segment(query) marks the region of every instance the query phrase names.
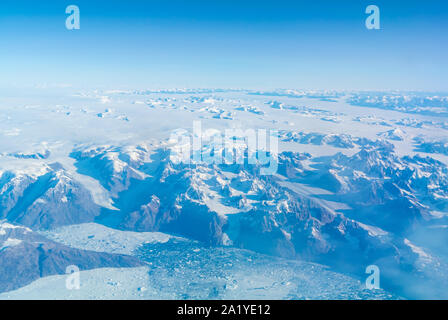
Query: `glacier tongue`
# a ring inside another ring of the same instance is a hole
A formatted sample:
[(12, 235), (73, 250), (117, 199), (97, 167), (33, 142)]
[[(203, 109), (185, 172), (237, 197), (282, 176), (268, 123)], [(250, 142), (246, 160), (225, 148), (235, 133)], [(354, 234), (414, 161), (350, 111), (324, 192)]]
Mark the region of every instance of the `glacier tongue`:
[[(397, 299), (397, 297), (382, 290), (367, 290), (364, 284), (357, 280), (331, 271), (326, 267), (316, 264), (274, 258), (244, 250), (226, 247), (217, 248), (205, 247), (200, 243), (178, 238), (171, 238), (166, 242), (156, 242), (143, 244), (134, 253), (148, 265), (137, 268), (105, 268), (82, 271), (80, 275), (80, 290), (66, 290), (65, 285), (66, 276), (51, 276), (40, 279), (20, 289), (0, 294), (0, 299), (178, 299)], [(108, 243), (102, 250), (116, 251), (115, 244)], [(93, 231), (92, 226), (83, 225), (79, 228)], [(96, 225), (100, 235), (102, 228)], [(140, 236), (132, 234), (131, 239)], [(124, 232), (121, 236), (129, 236)]]
[(81, 270), (86, 270), (104, 267), (134, 267), (143, 265), (140, 261), (134, 257), (128, 255), (103, 253), (77, 249), (52, 241), (33, 231), (28, 228), (11, 224), (4, 221), (0, 221), (0, 292), (10, 291), (26, 285), (39, 278), (59, 274), (65, 274), (67, 267), (74, 265)]

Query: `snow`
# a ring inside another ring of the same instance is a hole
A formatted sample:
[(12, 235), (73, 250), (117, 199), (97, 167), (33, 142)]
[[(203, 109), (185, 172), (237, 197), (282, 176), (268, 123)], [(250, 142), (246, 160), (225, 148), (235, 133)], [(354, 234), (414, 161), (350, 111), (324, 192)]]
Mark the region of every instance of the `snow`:
[(427, 263), (432, 261), (432, 257), (428, 254), (421, 248), (417, 246), (412, 243), (407, 239), (404, 239), (404, 243), (411, 248), (411, 250), (419, 256), (419, 260), (423, 263)]
[(166, 242), (173, 237), (164, 233), (154, 232), (143, 232), (121, 231), (109, 228), (96, 223), (84, 223), (84, 224), (64, 226), (50, 231), (41, 232), (43, 235), (52, 240), (69, 246), (75, 248), (99, 252), (103, 252), (125, 254), (132, 254), (140, 245), (147, 243), (160, 243)]
[(141, 267), (139, 268), (106, 268), (83, 271), (80, 272), (80, 289), (67, 289), (66, 284), (67, 276), (63, 275), (49, 276), (35, 281), (29, 285), (14, 291), (0, 294), (0, 300), (80, 300), (105, 300), (128, 299), (147, 299), (152, 296), (153, 300), (157, 298), (157, 294), (149, 288), (141, 285), (149, 285), (148, 267)]
[(31, 232), (31, 229), (21, 226), (14, 225), (4, 221), (5, 220), (0, 220), (0, 235), (5, 235), (7, 230), (10, 229), (19, 229), (25, 232)]
[[(301, 90), (254, 91), (248, 90), (199, 89), (78, 91), (41, 88), (39, 92), (11, 98), (1, 97), (0, 134), (0, 192), (3, 218), (12, 219), (25, 213), (34, 212), (38, 221), (52, 210), (59, 213), (74, 204), (73, 192), (81, 197), (78, 202), (95, 212), (79, 225), (73, 214), (61, 223), (69, 225), (40, 232), (43, 236), (74, 248), (133, 255), (146, 245), (166, 245), (174, 236), (157, 232), (136, 232), (136, 230), (157, 230), (159, 219), (168, 224), (193, 202), (223, 225), (216, 238), (229, 248), (239, 244), (238, 223), (240, 216), (251, 220), (250, 211), (264, 214), (263, 236), (251, 240), (269, 239), (276, 230), (280, 240), (292, 246), (301, 230), (321, 245), (310, 249), (318, 251), (327, 245), (332, 249), (331, 235), (324, 230), (337, 231), (349, 244), (365, 241), (373, 246), (368, 249), (375, 253), (378, 238), (404, 256), (413, 251), (426, 265), (437, 254), (420, 243), (405, 239), (399, 227), (407, 223), (410, 215), (427, 219), (432, 228), (447, 224), (447, 173), (448, 155), (444, 138), (448, 129), (446, 118), (446, 96), (393, 93), (322, 92)], [(241, 172), (234, 168), (203, 167), (195, 163), (188, 167), (170, 165), (157, 158), (160, 150), (171, 151), (189, 147), (168, 140), (176, 129), (191, 134), (194, 120), (201, 120), (205, 140), (229, 129), (256, 129), (279, 130), (279, 152), (309, 153), (309, 157), (290, 163), (289, 175), (284, 173), (262, 179), (249, 169)], [(174, 287), (166, 288), (147, 275), (153, 269), (137, 268), (82, 271), (84, 293), (68, 292), (63, 288), (64, 275), (41, 279), (13, 294), (17, 297), (38, 297), (41, 289), (42, 296), (68, 298), (147, 298), (158, 297), (179, 298), (180, 291), (188, 295), (187, 281), (177, 283), (174, 276), (163, 273)], [(296, 275), (285, 271), (286, 277), (269, 276), (275, 269), (258, 269), (261, 273), (251, 275), (253, 265), (244, 265), (247, 269), (242, 268), (225, 279), (226, 290), (219, 297), (311, 297), (322, 297), (317, 292), (322, 289), (303, 274), (297, 276), (313, 290), (293, 293), (287, 287), (298, 285), (292, 280)], [(101, 225), (99, 214), (118, 220), (127, 214), (135, 214), (137, 222), (144, 216), (147, 224), (126, 226), (135, 231), (121, 231)], [(21, 245), (19, 240), (7, 235), (11, 228), (23, 228), (1, 221), (0, 236), (6, 236), (1, 248)], [(398, 199), (406, 202), (399, 208), (387, 207), (377, 214), (364, 214), (361, 209), (370, 207), (375, 209)], [(72, 154), (79, 151), (97, 157), (82, 168)], [(179, 226), (177, 231), (190, 235), (206, 237), (211, 230), (182, 230)], [(40, 177), (54, 172), (56, 185), (38, 183)], [(294, 225), (302, 213), (312, 216), (304, 225)], [(401, 223), (389, 221), (391, 208)], [(166, 180), (180, 188), (175, 191), (162, 182)], [(391, 148), (382, 153), (376, 150), (386, 145), (385, 140)], [(169, 270), (176, 261), (169, 261), (162, 270)], [(192, 194), (178, 191), (186, 184)], [(336, 292), (327, 291), (325, 297), (337, 297)], [(88, 217), (86, 211), (77, 211), (82, 218)], [(153, 199), (158, 199), (157, 205), (147, 207)], [(339, 278), (349, 284), (353, 284), (349, 278)], [(358, 232), (349, 229), (351, 221)], [(206, 297), (202, 291), (193, 297)], [(426, 156), (441, 163), (424, 160)], [(424, 159), (408, 160), (416, 155)], [(169, 202), (172, 194), (178, 201)], [(30, 225), (29, 231), (40, 226)], [(225, 263), (237, 263), (229, 258)], [(194, 267), (182, 271), (194, 272)]]
[(370, 235), (375, 236), (384, 236), (388, 234), (389, 233), (377, 227), (371, 226), (358, 222), (359, 225), (364, 229), (368, 231)]
[(13, 238), (8, 238), (7, 240), (3, 242), (2, 247), (1, 245), (0, 250), (9, 247), (11, 247), (20, 245), (22, 242), (22, 240)]

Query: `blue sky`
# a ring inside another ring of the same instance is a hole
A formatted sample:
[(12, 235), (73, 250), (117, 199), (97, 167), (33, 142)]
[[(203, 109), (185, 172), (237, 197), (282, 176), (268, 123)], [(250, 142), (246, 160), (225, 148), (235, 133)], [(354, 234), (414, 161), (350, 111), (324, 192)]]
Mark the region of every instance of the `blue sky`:
[[(440, 91), (448, 91), (448, 3), (444, 1), (358, 1), (354, 0), (274, 1), (229, 0), (187, 1), (172, 0), (140, 1), (53, 0), (47, 1), (1, 0), (0, 5), (0, 86), (70, 85), (94, 88), (154, 88), (189, 87), (254, 88), (267, 89), (280, 88), (378, 90), (385, 89)], [(366, 30), (364, 23), (366, 18), (365, 9), (369, 4), (376, 4), (381, 9), (381, 30)], [(65, 27), (65, 8), (71, 4), (79, 5), (81, 15), (81, 29), (69, 31)]]

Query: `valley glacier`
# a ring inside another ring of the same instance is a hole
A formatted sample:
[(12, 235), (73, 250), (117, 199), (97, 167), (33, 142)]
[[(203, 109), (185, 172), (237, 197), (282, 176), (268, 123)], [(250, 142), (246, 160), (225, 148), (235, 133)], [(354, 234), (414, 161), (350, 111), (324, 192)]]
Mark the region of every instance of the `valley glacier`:
[[(447, 299), (448, 273), (448, 145), (446, 134), (448, 129), (447, 96), (440, 94), (405, 92), (343, 92), (288, 90), (264, 91), (228, 89), (113, 90), (77, 91), (68, 88), (31, 90), (25, 95), (11, 92), (0, 97), (0, 230), (0, 299)], [(181, 132), (191, 141), (195, 121), (201, 121), (204, 134), (212, 136), (227, 129), (268, 129), (277, 132), (276, 172), (264, 174), (262, 165), (250, 163), (248, 150), (242, 150), (243, 163), (176, 162), (175, 155), (185, 146), (170, 139), (174, 132)], [(66, 267), (75, 264), (80, 270), (80, 290), (68, 290), (65, 285)], [(381, 273), (381, 289), (369, 290), (365, 284), (368, 265), (377, 265)]]

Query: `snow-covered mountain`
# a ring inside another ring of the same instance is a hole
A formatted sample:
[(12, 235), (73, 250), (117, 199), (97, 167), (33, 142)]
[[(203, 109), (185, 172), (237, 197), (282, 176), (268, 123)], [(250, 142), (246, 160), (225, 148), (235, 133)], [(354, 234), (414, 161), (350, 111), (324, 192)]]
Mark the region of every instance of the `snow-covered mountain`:
[(30, 174), (23, 172), (6, 171), (1, 173), (0, 182), (0, 218), (35, 229), (46, 229), (62, 225), (79, 223), (92, 221), (100, 212), (99, 206), (94, 203), (91, 194), (78, 182), (66, 173), (58, 163), (54, 163), (47, 166), (43, 166), (40, 172)]
[[(6, 107), (1, 132), (6, 137), (0, 157), (0, 231), (0, 263), (4, 276), (0, 280), (0, 292), (16, 289), (42, 277), (40, 285), (44, 285), (46, 276), (64, 274), (67, 263), (77, 265), (82, 270), (147, 266), (152, 287), (162, 292), (161, 278), (173, 276), (167, 270), (180, 267), (173, 257), (186, 248), (207, 253), (188, 256), (183, 262), (209, 266), (214, 255), (224, 250), (226, 263), (240, 261), (247, 251), (255, 261), (265, 255), (310, 266), (314, 263), (327, 266), (332, 270), (331, 281), (337, 281), (338, 275), (364, 281), (366, 266), (376, 265), (380, 268), (382, 288), (396, 295), (380, 297), (431, 298), (446, 298), (448, 252), (439, 242), (447, 238), (448, 160), (439, 147), (428, 148), (426, 143), (444, 126), (424, 113), (416, 112), (417, 122), (409, 120), (409, 114), (393, 113), (375, 114), (372, 109), (355, 107), (362, 95), (354, 93), (283, 91), (218, 90), (197, 90), (83, 92), (67, 98), (66, 104), (47, 109), (36, 107)], [(206, 163), (198, 161), (178, 162), (171, 157), (182, 145), (173, 144), (169, 134), (180, 128), (191, 133), (193, 121), (201, 120), (214, 135), (229, 128), (275, 129), (278, 133), (279, 149), (275, 154), (278, 171), (267, 175), (262, 173), (263, 165), (250, 163), (247, 158), (241, 163)], [(177, 282), (167, 289), (173, 298), (186, 297), (190, 285), (186, 276), (183, 283)], [(189, 297), (207, 297), (200, 287), (194, 289)], [(160, 257), (160, 272), (150, 269), (155, 257)], [(163, 237), (166, 241), (147, 244), (145, 238)], [(21, 272), (12, 277), (12, 271), (21, 260)], [(231, 296), (229, 292), (217, 290), (217, 298)], [(291, 298), (306, 298), (306, 293), (295, 292)], [(426, 99), (402, 99), (425, 104)], [(442, 98), (433, 98), (430, 107), (437, 103)], [(30, 113), (37, 119), (33, 122), (27, 121)], [(196, 274), (193, 266), (183, 271)], [(385, 98), (399, 105), (401, 100)], [(347, 296), (363, 296), (357, 291)], [(250, 264), (242, 264), (240, 268), (250, 268)], [(234, 277), (231, 269), (225, 277)], [(76, 239), (77, 231), (84, 238)], [(380, 108), (390, 108), (385, 102)], [(124, 249), (132, 243), (132, 250)]]

